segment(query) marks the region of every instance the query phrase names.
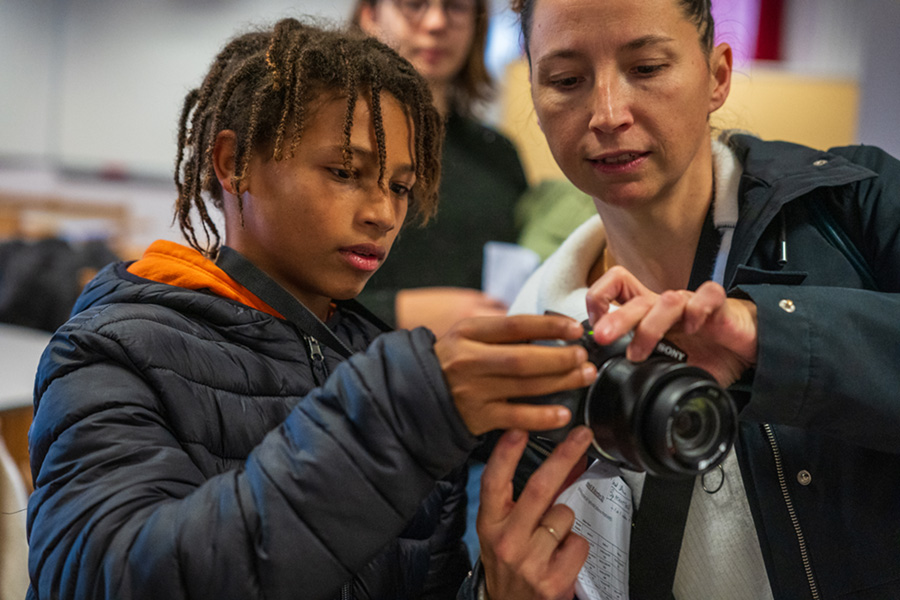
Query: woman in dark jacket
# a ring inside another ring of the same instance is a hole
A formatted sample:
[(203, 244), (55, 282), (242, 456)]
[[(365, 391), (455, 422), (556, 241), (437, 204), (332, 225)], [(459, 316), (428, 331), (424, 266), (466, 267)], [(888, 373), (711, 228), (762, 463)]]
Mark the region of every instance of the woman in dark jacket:
[[(310, 27), (288, 18), (273, 28), (236, 37), (218, 55), (201, 87), (186, 96), (179, 138), (177, 217), (192, 248), (166, 241), (154, 243), (139, 261), (109, 265), (85, 288), (72, 317), (52, 338), (38, 369), (30, 447), (35, 490), (28, 507), (30, 598), (408, 598), (453, 597), (469, 565), (463, 543), (465, 460), (480, 434), (496, 427), (545, 427), (566, 420), (566, 413), (505, 404), (506, 396), (584, 384), (584, 354), (512, 343), (539, 337), (570, 337), (578, 333), (565, 318), (465, 322), (439, 342), (425, 329), (388, 333), (352, 299), (386, 256), (410, 206), (427, 218), (435, 208), (441, 129), (426, 85), (407, 62), (373, 39)], [(225, 246), (205, 206), (208, 198), (225, 213)], [(203, 249), (191, 220), (196, 209), (209, 242)]]
[[(878, 149), (866, 147), (835, 148), (828, 152), (736, 134), (715, 135), (709, 116), (725, 102), (730, 87), (731, 49), (715, 42), (710, 3), (705, 0), (524, 0), (518, 3), (530, 66), (535, 110), (556, 160), (569, 179), (593, 197), (599, 216), (578, 229), (527, 283), (511, 312), (557, 311), (590, 321), (595, 342), (606, 345), (633, 331), (626, 357), (643, 362), (664, 336), (686, 352), (687, 363), (704, 368), (732, 390), (739, 412), (737, 441), (718, 469), (673, 483), (655, 473), (623, 468), (611, 478), (635, 513), (624, 522), (613, 578), (595, 565), (581, 570), (581, 583), (611, 584), (618, 597), (751, 600), (815, 598), (870, 599), (900, 598), (900, 479), (900, 429), (898, 316), (900, 312), (900, 162)], [(551, 581), (559, 555), (570, 543), (575, 516), (560, 505), (549, 509), (553, 488), (540, 498), (522, 496), (513, 509), (504, 494), (482, 494), (479, 530), (490, 598), (571, 598), (576, 579)], [(496, 518), (499, 506), (533, 516), (512, 523)], [(481, 483), (507, 473), (508, 465), (488, 465)], [(592, 557), (603, 554), (600, 530)]]

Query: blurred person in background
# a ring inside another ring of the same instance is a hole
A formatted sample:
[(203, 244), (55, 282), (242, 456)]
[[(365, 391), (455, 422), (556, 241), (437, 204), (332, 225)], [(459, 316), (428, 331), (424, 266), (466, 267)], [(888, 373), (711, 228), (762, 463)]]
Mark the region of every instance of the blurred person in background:
[(403, 328), (425, 325), (439, 335), (459, 319), (470, 316), (506, 314), (506, 304), (481, 292), (484, 245), (488, 241), (515, 242), (518, 236), (513, 217), (517, 201), (527, 188), (527, 180), (517, 152), (511, 141), (476, 118), (476, 106), (490, 98), (493, 82), (484, 62), (488, 21), (487, 0), (359, 0), (352, 15), (353, 24), (392, 47), (412, 63), (428, 82), (436, 106), (446, 122), (439, 195), (441, 199), (439, 214), (426, 228), (406, 227), (392, 252), (392, 260), (373, 277), (360, 299), (383, 319)]

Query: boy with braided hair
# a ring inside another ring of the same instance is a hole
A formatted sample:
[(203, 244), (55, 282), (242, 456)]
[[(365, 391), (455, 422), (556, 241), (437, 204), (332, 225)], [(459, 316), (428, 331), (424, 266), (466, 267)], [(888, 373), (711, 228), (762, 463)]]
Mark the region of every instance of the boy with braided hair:
[[(35, 491), (28, 506), (30, 598), (304, 599), (453, 597), (469, 566), (463, 542), (465, 459), (481, 434), (496, 428), (551, 429), (569, 420), (565, 409), (506, 403), (506, 398), (583, 386), (595, 376), (582, 350), (528, 344), (532, 338), (577, 338), (581, 327), (562, 317), (495, 318), (464, 321), (438, 341), (427, 329), (387, 332), (353, 299), (386, 257), (409, 209), (425, 220), (435, 212), (441, 138), (440, 121), (425, 83), (408, 63), (376, 40), (289, 20), (233, 39), (216, 58), (201, 87), (188, 93), (182, 113), (176, 169), (176, 217), (191, 247), (156, 241), (139, 261), (109, 265), (86, 287), (69, 322), (56, 332), (39, 365), (30, 446)], [(224, 240), (208, 210), (208, 202), (224, 214)]]

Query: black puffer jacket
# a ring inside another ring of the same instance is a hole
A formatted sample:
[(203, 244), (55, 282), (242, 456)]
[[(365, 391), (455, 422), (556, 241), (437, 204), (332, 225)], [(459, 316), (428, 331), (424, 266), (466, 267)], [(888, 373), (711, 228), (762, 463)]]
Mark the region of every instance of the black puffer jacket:
[(168, 599), (329, 598), (349, 591), (354, 598), (453, 597), (469, 566), (461, 538), (465, 515), (465, 472), (460, 468), (475, 442), (455, 410), (433, 350), (433, 335), (423, 329), (377, 335), (378, 329), (357, 315), (340, 310), (328, 324), (357, 355), (346, 361), (324, 347), (327, 383), (316, 388), (305, 341), (292, 324), (222, 297), (137, 278), (121, 263), (105, 268), (86, 289), (74, 311), (79, 314), (57, 332), (41, 360), (35, 391), (35, 418), (29, 441), (35, 487), (28, 509), (31, 586), (29, 598), (137, 598)]

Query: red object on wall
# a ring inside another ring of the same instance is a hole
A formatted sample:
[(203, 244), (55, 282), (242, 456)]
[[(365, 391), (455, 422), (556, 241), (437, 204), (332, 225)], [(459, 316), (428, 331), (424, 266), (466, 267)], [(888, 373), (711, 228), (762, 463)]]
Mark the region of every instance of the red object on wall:
[(755, 58), (759, 60), (781, 60), (781, 36), (783, 17), (783, 0), (760, 0), (760, 13)]

